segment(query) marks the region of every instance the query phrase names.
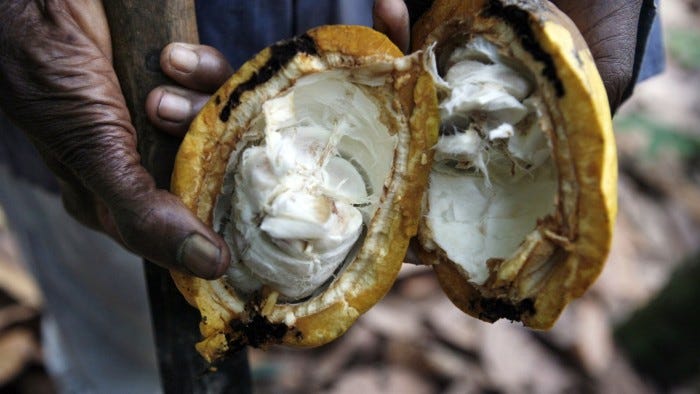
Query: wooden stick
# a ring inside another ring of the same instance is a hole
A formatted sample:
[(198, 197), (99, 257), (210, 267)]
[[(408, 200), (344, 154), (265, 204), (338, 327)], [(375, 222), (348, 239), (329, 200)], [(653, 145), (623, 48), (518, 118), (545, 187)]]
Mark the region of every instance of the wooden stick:
[(146, 117), (144, 106), (147, 93), (155, 87), (169, 82), (160, 69), (159, 60), (161, 48), (173, 41), (180, 41), (198, 43), (197, 28), (193, 0), (146, 1), (126, 0), (110, 0), (104, 2), (105, 11), (109, 21), (113, 49), (114, 65), (138, 135), (138, 149), (142, 156), (142, 163), (155, 177), (158, 187), (168, 189), (173, 160), (178, 146), (177, 140), (155, 130)]
[[(161, 49), (167, 44), (174, 41), (197, 43), (198, 39), (194, 5), (192, 0), (111, 0), (103, 2), (110, 27), (115, 68), (138, 136), (138, 148), (142, 158), (142, 164), (152, 173), (159, 188), (168, 188), (175, 154), (180, 141), (156, 130), (149, 122), (145, 113), (145, 100), (149, 91), (155, 87), (169, 82), (160, 70), (159, 59)], [(214, 370), (196, 353), (194, 345), (200, 338), (198, 327), (200, 316), (197, 310), (188, 305), (175, 287), (167, 271), (147, 262), (145, 266), (150, 305), (162, 384), (164, 392), (204, 393), (209, 392), (251, 392), (250, 376), (245, 351), (232, 355)]]

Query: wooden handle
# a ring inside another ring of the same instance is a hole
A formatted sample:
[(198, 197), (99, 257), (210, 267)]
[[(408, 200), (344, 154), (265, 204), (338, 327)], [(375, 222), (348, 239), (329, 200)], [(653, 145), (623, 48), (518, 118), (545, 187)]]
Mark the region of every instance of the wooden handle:
[(169, 82), (160, 70), (159, 61), (161, 49), (170, 42), (177, 41), (198, 43), (198, 38), (194, 4), (192, 0), (143, 1), (129, 0), (111, 0), (103, 2), (109, 22), (113, 49), (114, 64), (138, 137), (138, 148), (142, 158), (143, 165), (152, 173), (159, 188), (168, 188), (173, 160), (178, 145), (175, 139), (155, 130), (146, 117), (144, 106), (148, 92), (155, 87)]
[[(160, 70), (159, 61), (161, 49), (170, 42), (176, 41), (198, 43), (198, 38), (194, 4), (192, 0), (109, 0), (103, 2), (109, 23), (112, 40), (114, 64), (138, 137), (138, 147), (142, 163), (153, 175), (159, 188), (168, 189), (175, 154), (179, 144), (178, 140), (156, 130), (149, 122), (145, 113), (145, 101), (149, 91), (155, 87), (169, 82)], [(218, 372), (213, 372), (194, 348), (195, 343), (200, 340), (198, 326), (200, 318), (198, 311), (187, 304), (174, 285), (168, 272), (146, 261), (145, 268), (154, 334), (163, 391), (167, 393), (251, 392), (250, 376), (245, 352), (235, 353), (218, 366)]]

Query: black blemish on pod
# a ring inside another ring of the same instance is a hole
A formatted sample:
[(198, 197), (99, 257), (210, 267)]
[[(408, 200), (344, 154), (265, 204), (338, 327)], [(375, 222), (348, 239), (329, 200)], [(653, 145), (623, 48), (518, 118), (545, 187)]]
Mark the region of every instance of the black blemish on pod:
[(472, 300), (472, 309), (477, 309), (482, 311), (479, 314), (479, 318), (486, 321), (493, 322), (499, 319), (504, 318), (513, 321), (521, 321), (522, 317), (534, 315), (536, 311), (533, 300), (528, 298), (514, 304), (506, 300), (495, 298), (482, 298), (478, 300)]
[(229, 341), (229, 347), (233, 350), (237, 350), (242, 348), (247, 345), (253, 347), (258, 348), (265, 345), (273, 343), (279, 343), (286, 334), (290, 328), (283, 323), (273, 323), (269, 321), (264, 317), (256, 314), (249, 322), (245, 323), (238, 321), (232, 321), (231, 326), (234, 332), (240, 332), (241, 336), (237, 340)]
[(250, 79), (242, 83), (236, 87), (229, 97), (226, 104), (218, 116), (222, 122), (227, 122), (230, 116), (231, 110), (237, 106), (240, 102), (240, 97), (244, 92), (255, 89), (259, 85), (265, 83), (283, 68), (299, 53), (305, 53), (311, 55), (316, 55), (317, 53), (315, 42), (307, 33), (278, 43), (270, 47), (270, 58), (265, 65), (258, 70)]
[[(530, 14), (522, 7), (531, 8), (533, 12), (546, 8), (546, 6), (536, 1), (531, 4), (523, 4), (523, 2), (495, 0), (490, 0), (484, 11), (485, 17), (498, 17), (507, 23), (514, 31), (520, 40), (522, 47), (532, 55), (534, 59), (544, 64), (544, 68), (542, 74), (553, 84), (558, 98), (565, 95), (564, 87), (558, 76), (557, 71), (551, 56), (545, 51), (542, 48), (537, 41), (530, 25)], [(515, 3), (519, 5), (506, 5), (503, 3)]]

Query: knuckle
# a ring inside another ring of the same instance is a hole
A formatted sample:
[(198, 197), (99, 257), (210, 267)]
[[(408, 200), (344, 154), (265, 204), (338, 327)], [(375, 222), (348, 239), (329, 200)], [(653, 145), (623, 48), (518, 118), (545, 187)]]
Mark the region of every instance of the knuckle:
[(139, 250), (144, 242), (144, 237), (149, 233), (149, 229), (152, 228), (157, 216), (156, 208), (152, 207), (148, 207), (137, 211), (122, 211), (118, 216), (118, 224), (119, 232), (126, 246), (133, 250)]
[(67, 187), (62, 187), (61, 200), (64, 208), (68, 214), (82, 224), (94, 229), (102, 230), (95, 211), (95, 205), (90, 198), (84, 197), (79, 197), (75, 191)]

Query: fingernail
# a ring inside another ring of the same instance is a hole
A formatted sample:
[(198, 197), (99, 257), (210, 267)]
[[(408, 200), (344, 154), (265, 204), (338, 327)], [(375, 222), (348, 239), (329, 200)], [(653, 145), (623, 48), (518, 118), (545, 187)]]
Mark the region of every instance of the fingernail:
[(193, 72), (196, 68), (199, 62), (199, 57), (197, 53), (185, 47), (181, 46), (174, 46), (170, 54), (170, 61), (173, 67), (179, 71), (185, 73), (189, 73)]
[(180, 246), (177, 258), (179, 263), (188, 269), (194, 274), (203, 278), (213, 278), (217, 276), (219, 269), (220, 249), (206, 238), (198, 233), (194, 233), (187, 237)]
[(157, 112), (158, 116), (162, 119), (175, 122), (180, 122), (185, 120), (191, 112), (191, 105), (190, 101), (183, 97), (171, 92), (165, 91), (162, 96), (159, 102)]

